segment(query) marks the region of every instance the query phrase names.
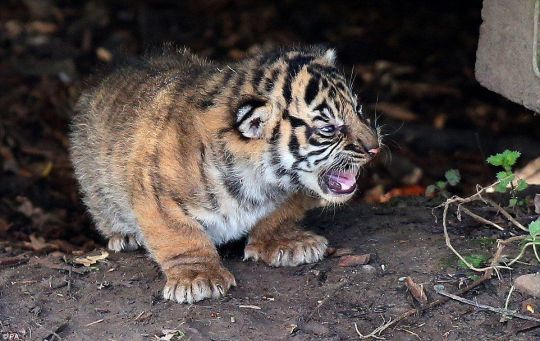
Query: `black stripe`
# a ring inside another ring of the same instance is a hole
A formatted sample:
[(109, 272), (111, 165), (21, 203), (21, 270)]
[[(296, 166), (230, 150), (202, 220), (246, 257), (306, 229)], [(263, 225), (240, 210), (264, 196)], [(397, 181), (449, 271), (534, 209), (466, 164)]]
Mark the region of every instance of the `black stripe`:
[(290, 174), (289, 174), (291, 181), (291, 183), (295, 186), (300, 186), (300, 184), (299, 177), (297, 173), (292, 173)]
[[(257, 107), (251, 107), (240, 119), (239, 121), (237, 117), (236, 127), (237, 127), (241, 126), (243, 122), (244, 122), (248, 119), (253, 115), (256, 108)], [(237, 113), (239, 111), (238, 109)]]
[(227, 83), (229, 77), (232, 72), (227, 73), (223, 74), (222, 79), (214, 84), (212, 88), (204, 91), (203, 98), (199, 100), (197, 104), (199, 109), (204, 110), (208, 109), (210, 107), (215, 105), (216, 98), (218, 94), (220, 94), (222, 88), (224, 83)]
[(159, 169), (160, 159), (160, 149), (156, 146), (153, 154), (151, 157), (151, 167), (149, 177), (150, 175), (152, 193), (157, 204), (160, 212), (164, 210), (161, 202), (160, 195), (163, 189), (162, 184), (161, 178), (159, 173), (160, 167)]
[(323, 78), (322, 80), (322, 84), (324, 88), (327, 88), (329, 84), (326, 78)]
[(299, 55), (288, 60), (287, 76), (284, 83), (283, 90), (283, 96), (287, 104), (290, 104), (292, 97), (292, 85), (293, 81), (297, 74), (302, 68), (304, 66), (310, 63), (315, 58), (312, 56)]
[(321, 149), (310, 152), (306, 155), (306, 158), (309, 158), (310, 156), (319, 155), (323, 153), (327, 150), (329, 149), (325, 148), (323, 149)]
[(295, 128), (304, 126), (306, 127), (309, 125), (302, 119), (294, 116), (288, 115), (288, 119), (290, 122), (292, 127)]
[(205, 168), (206, 160), (206, 152), (205, 147), (201, 142), (200, 147), (201, 161), (199, 164), (199, 168), (200, 174), (205, 191), (205, 195), (210, 203), (211, 209), (216, 210), (219, 206), (219, 204), (215, 194), (210, 186), (206, 172)]
[(329, 91), (329, 96), (332, 98), (336, 97), (337, 92), (335, 87), (333, 86), (332, 86)]
[(261, 60), (261, 65), (271, 65), (277, 61), (283, 54), (279, 49), (275, 49), (277, 50), (270, 51), (269, 53), (265, 54)]
[(255, 72), (255, 73), (252, 79), (252, 84), (254, 88), (258, 91), (259, 87), (264, 75), (265, 70), (261, 65)]
[(306, 88), (304, 98), (305, 101), (308, 106), (310, 105), (317, 95), (319, 90), (319, 78), (314, 76), (312, 76)]
[(279, 74), (279, 70), (280, 69), (276, 68), (272, 70), (272, 71), (269, 78), (267, 77), (265, 80), (264, 88), (266, 92), (270, 92), (273, 89), (274, 85), (275, 82)]
[(296, 135), (292, 134), (288, 146), (289, 150), (297, 159), (300, 157), (299, 150), (299, 143), (297, 138)]
[(278, 122), (274, 128), (272, 132), (272, 135), (270, 140), (270, 144), (275, 145), (278, 141), (280, 137), (281, 133), (280, 132), (280, 123), (278, 120)]
[(236, 114), (243, 108), (247, 106), (251, 106), (251, 107), (240, 119), (236, 116), (236, 127), (238, 127), (249, 118), (253, 115), (255, 110), (260, 107), (265, 105), (265, 102), (261, 100), (255, 99), (249, 99), (251, 100), (244, 101), (241, 105), (236, 111)]
[(323, 65), (319, 64), (313, 64), (308, 67), (308, 70), (315, 71), (337, 78), (341, 79), (345, 78), (338, 72), (337, 68), (330, 66)]
[(333, 144), (333, 141), (324, 141), (320, 142), (316, 140), (312, 139), (310, 139), (309, 142), (311, 145), (316, 146), (325, 146)]
[(363, 150), (361, 149), (364, 148), (354, 144), (347, 144), (343, 149), (345, 150), (349, 150), (357, 153), (362, 154)]
[(313, 117), (313, 121), (319, 120), (320, 121), (329, 122), (330, 120), (326, 117), (321, 116), (319, 115), (315, 115), (317, 116)]
[(169, 194), (171, 199), (172, 199), (183, 212), (186, 216), (190, 217), (191, 216), (187, 207), (183, 200), (177, 192), (173, 192)]
[(232, 129), (234, 128), (223, 128), (219, 130), (217, 134), (218, 138), (222, 139), (226, 134), (234, 130)]
[(334, 151), (339, 145), (341, 141), (338, 141), (335, 145), (331, 147), (329, 153), (324, 157), (315, 161), (314, 164), (314, 165), (318, 165), (321, 162), (327, 159), (327, 157), (333, 153)]
[(292, 74), (294, 77), (301, 69), (301, 68), (308, 64), (312, 62), (314, 58), (313, 56), (297, 55), (299, 56), (294, 57), (288, 61), (289, 69), (289, 70)]
[[(331, 120), (331, 118), (335, 118), (335, 117), (332, 111), (325, 100), (322, 101), (324, 102), (322, 102), (314, 108), (314, 111), (318, 111), (320, 115), (328, 120), (327, 122)], [(328, 116), (324, 109), (328, 109), (327, 110), (331, 117)]]
[(243, 180), (235, 171), (235, 163), (234, 156), (226, 147), (222, 142), (221, 147), (221, 151), (223, 163), (224, 167), (220, 168), (221, 178), (226, 189), (230, 196), (232, 197), (240, 203), (246, 204), (250, 207), (254, 207), (261, 204), (261, 203), (254, 199), (245, 195), (242, 189)]
[[(235, 77), (232, 77), (233, 80), (234, 78), (233, 85), (229, 87), (232, 89), (232, 93), (235, 94), (239, 94), (241, 88), (245, 81), (245, 74), (241, 74), (237, 72), (238, 73), (234, 73)], [(229, 99), (228, 104), (230, 109), (234, 110), (234, 105), (238, 103), (237, 102), (238, 97), (236, 96), (230, 96)]]

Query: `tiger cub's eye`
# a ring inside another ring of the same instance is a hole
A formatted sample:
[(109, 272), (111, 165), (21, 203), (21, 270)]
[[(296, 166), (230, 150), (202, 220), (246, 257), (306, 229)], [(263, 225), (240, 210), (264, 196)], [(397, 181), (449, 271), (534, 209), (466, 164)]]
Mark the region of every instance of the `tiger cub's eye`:
[(318, 129), (320, 130), (320, 131), (327, 134), (334, 134), (336, 131), (336, 127), (333, 125), (327, 125)]

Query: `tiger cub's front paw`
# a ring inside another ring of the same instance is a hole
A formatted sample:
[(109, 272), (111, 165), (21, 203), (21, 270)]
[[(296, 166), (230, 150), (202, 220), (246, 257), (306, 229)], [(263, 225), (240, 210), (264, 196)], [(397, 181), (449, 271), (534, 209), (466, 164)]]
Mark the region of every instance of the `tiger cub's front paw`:
[(327, 239), (323, 237), (307, 231), (299, 231), (293, 230), (285, 234), (277, 236), (272, 236), (263, 240), (254, 240), (250, 239), (244, 251), (244, 260), (251, 259), (255, 261), (260, 260), (271, 266), (296, 266), (301, 264), (318, 262), (323, 259), (328, 243)]
[(189, 303), (189, 304), (203, 300), (207, 298), (218, 298), (224, 296), (231, 286), (236, 286), (236, 282), (234, 276), (225, 268), (220, 264), (209, 263), (205, 264), (201, 264), (179, 265), (165, 271), (167, 279), (163, 292), (163, 298), (181, 303)]

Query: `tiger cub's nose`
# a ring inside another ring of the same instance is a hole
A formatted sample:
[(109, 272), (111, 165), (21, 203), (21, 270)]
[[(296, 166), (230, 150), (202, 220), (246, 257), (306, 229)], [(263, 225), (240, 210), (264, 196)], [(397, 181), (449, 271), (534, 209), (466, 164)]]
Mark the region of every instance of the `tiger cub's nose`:
[(379, 147), (375, 148), (372, 148), (368, 150), (368, 154), (372, 157), (376, 156), (379, 153), (380, 149)]

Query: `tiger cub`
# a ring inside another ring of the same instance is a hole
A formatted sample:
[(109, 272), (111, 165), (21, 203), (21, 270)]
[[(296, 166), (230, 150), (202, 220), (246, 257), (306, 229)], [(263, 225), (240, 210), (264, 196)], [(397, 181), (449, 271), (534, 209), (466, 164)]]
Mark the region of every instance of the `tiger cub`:
[(166, 282), (163, 292), (165, 299), (189, 303), (222, 296), (236, 283), (234, 277), (221, 263), (215, 246), (248, 235), (244, 259), (261, 260), (271, 266), (293, 266), (322, 260), (328, 239), (301, 229), (298, 224), (307, 210), (328, 203), (343, 203), (355, 193), (357, 171), (378, 153), (380, 144), (377, 132), (371, 128), (360, 112), (356, 97), (336, 67), (334, 51), (310, 47), (271, 51), (231, 64), (221, 64), (204, 61), (187, 51), (167, 51), (121, 68), (101, 80), (99, 84), (83, 92), (76, 107), (71, 136), (71, 156), (84, 201), (99, 230), (108, 240), (108, 247), (114, 251), (133, 250), (141, 246), (147, 249), (166, 275)]

